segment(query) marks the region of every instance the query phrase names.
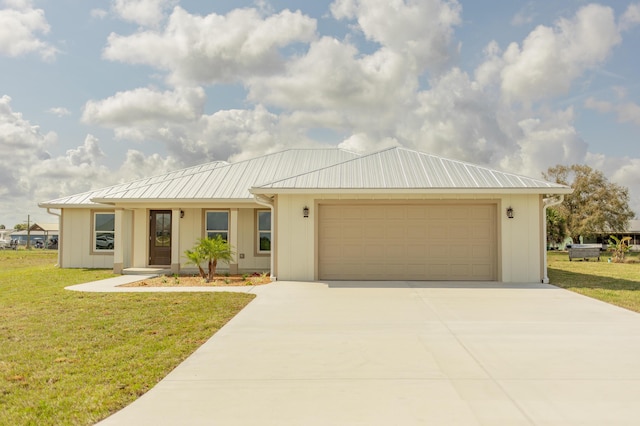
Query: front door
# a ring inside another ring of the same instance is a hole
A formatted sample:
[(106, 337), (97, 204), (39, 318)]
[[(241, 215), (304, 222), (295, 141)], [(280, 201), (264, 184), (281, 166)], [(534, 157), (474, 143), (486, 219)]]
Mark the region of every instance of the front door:
[(151, 210), (150, 215), (149, 256), (149, 265), (171, 265), (171, 228), (172, 212), (169, 210)]

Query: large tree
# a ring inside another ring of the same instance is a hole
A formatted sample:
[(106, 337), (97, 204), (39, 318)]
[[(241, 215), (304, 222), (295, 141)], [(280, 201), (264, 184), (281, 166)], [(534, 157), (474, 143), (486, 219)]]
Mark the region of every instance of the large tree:
[(18, 224), (14, 225), (14, 230), (16, 231), (20, 231), (27, 230), (28, 227), (26, 223), (21, 223), (23, 224)]
[(622, 232), (627, 229), (629, 220), (634, 218), (635, 214), (629, 207), (629, 192), (627, 188), (608, 181), (602, 172), (585, 165), (575, 165), (567, 166), (559, 165), (550, 168), (543, 174), (545, 179), (571, 186), (574, 190), (572, 194), (566, 195), (562, 204), (557, 207), (558, 213), (565, 219), (568, 232), (574, 243), (580, 242), (580, 237), (588, 237), (603, 233)]

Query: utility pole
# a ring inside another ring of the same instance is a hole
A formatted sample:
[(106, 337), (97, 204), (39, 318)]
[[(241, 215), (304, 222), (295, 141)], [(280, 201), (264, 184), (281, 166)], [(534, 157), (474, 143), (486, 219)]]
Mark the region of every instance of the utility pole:
[(26, 248), (27, 250), (30, 249), (30, 215), (28, 215), (27, 228), (27, 241)]

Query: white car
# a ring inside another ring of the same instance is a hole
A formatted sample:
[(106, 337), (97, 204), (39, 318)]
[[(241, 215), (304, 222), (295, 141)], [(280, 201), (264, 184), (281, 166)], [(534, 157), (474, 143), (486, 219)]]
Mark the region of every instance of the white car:
[(0, 249), (6, 249), (11, 248), (10, 243), (11, 242), (3, 239), (0, 239)]

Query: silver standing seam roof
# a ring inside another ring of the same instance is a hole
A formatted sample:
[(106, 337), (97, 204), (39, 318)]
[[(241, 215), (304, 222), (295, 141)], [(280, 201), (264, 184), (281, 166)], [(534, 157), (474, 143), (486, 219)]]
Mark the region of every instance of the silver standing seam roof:
[(570, 193), (572, 189), (567, 186), (496, 170), (399, 147), (389, 149), (363, 156), (341, 149), (291, 149), (231, 164), (217, 161), (164, 174), (83, 193), (39, 203), (39, 207), (54, 208), (81, 207), (141, 201), (253, 201), (253, 194), (270, 194), (282, 192), (313, 192), (323, 190), (330, 192), (393, 191), (456, 192), (462, 191), (485, 192), (528, 192), (548, 194)]
[(92, 191), (39, 203), (40, 207), (56, 208), (75, 207), (84, 207), (91, 205), (113, 204), (119, 202), (162, 200), (209, 200), (254, 201), (249, 189), (253, 186), (314, 170), (358, 157), (358, 154), (345, 150), (335, 149), (291, 149), (235, 163), (213, 162), (149, 178), (112, 186)]
[(304, 192), (326, 190), (330, 192), (343, 191), (362, 191), (371, 190), (377, 192), (389, 190), (405, 191), (423, 190), (427, 192), (462, 192), (467, 191), (480, 192), (522, 192), (552, 194), (559, 194), (573, 192), (568, 186), (528, 177), (499, 171), (472, 164), (445, 158), (400, 147), (394, 147), (388, 149), (315, 170), (254, 187), (251, 192), (257, 194), (267, 194), (289, 192)]

